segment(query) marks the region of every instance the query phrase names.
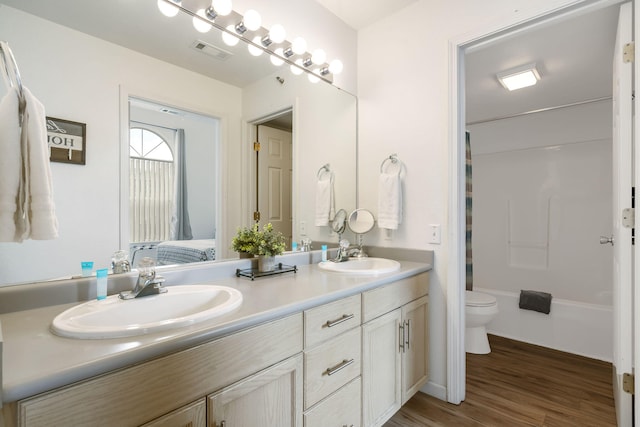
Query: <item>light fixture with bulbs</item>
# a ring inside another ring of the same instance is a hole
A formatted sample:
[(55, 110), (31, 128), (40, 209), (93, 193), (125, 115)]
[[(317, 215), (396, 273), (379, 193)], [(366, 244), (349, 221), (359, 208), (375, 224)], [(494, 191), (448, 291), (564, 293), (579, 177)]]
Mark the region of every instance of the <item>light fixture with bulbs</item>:
[(502, 86), (511, 91), (535, 85), (540, 80), (540, 76), (535, 63), (531, 63), (522, 66), (507, 70), (497, 74), (497, 77)]
[(249, 10), (243, 15), (233, 11), (231, 0), (212, 0), (209, 7), (199, 9), (195, 12), (184, 7), (181, 0), (157, 0), (158, 7), (163, 14), (170, 17), (175, 16), (180, 10), (192, 17), (193, 25), (197, 31), (205, 33), (214, 27), (221, 31), (224, 43), (230, 46), (236, 45), (240, 39), (246, 42), (249, 52), (254, 56), (259, 56), (264, 52), (268, 53), (274, 66), (278, 66), (285, 63), (289, 63), (292, 73), (298, 75), (306, 72), (310, 81), (315, 82), (321, 79), (333, 84), (333, 77), (343, 71), (343, 63), (339, 60), (334, 60), (328, 63), (325, 51), (321, 49), (316, 49), (311, 53), (307, 52), (307, 42), (301, 37), (295, 37), (292, 42), (286, 41), (286, 31), (282, 25), (276, 24), (267, 29), (262, 27), (262, 20), (260, 14), (254, 10)]

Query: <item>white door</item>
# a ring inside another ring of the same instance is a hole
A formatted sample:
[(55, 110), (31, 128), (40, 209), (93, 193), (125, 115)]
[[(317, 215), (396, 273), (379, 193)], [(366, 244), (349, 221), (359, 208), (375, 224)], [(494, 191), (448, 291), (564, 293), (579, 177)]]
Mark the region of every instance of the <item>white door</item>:
[(257, 128), (260, 145), (260, 150), (258, 156), (258, 208), (261, 224), (271, 223), (275, 230), (279, 231), (286, 237), (287, 249), (291, 249), (292, 229), (292, 202), (291, 198), (292, 190), (292, 133), (262, 125)]
[(633, 63), (624, 61), (623, 52), (624, 45), (632, 41), (632, 3), (625, 3), (620, 9), (613, 65), (613, 227), (612, 241), (614, 254), (613, 279), (614, 311), (614, 347), (613, 351), (614, 379), (613, 383), (618, 426), (631, 426), (633, 421), (632, 396), (622, 390), (623, 373), (632, 373), (633, 353), (633, 254), (631, 229), (623, 225), (623, 209), (632, 207), (633, 162), (632, 151), (632, 89)]

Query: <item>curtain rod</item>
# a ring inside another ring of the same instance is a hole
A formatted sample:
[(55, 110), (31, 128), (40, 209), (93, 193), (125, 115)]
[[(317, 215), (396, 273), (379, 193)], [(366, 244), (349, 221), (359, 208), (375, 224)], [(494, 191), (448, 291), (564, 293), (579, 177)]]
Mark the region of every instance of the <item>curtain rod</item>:
[(606, 97), (595, 98), (591, 99), (577, 102), (556, 106), (543, 108), (509, 115), (495, 117), (493, 118), (480, 120), (466, 123), (466, 126), (469, 126), (507, 119), (512, 118), (538, 113), (582, 105), (592, 103), (599, 102), (612, 99), (612, 96), (608, 96)]

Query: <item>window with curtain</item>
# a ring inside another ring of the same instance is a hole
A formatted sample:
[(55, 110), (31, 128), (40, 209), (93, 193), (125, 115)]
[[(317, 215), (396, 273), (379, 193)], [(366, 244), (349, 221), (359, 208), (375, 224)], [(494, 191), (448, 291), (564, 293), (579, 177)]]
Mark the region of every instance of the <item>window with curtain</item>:
[(174, 154), (169, 144), (158, 134), (147, 129), (132, 127), (130, 133), (130, 242), (153, 242), (169, 240), (171, 233), (171, 221), (175, 200), (175, 190), (174, 179), (175, 169)]

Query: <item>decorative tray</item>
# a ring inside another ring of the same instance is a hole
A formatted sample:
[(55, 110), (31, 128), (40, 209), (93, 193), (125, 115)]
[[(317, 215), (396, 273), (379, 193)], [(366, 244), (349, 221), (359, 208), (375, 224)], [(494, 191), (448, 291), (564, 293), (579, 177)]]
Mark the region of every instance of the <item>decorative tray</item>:
[(247, 277), (253, 280), (258, 277), (262, 277), (269, 276), (291, 272), (297, 273), (297, 266), (293, 265), (294, 266), (287, 265), (281, 264), (283, 263), (278, 263), (275, 269), (267, 272), (259, 272), (257, 268), (243, 269), (236, 269), (236, 277), (241, 277), (239, 276)]

